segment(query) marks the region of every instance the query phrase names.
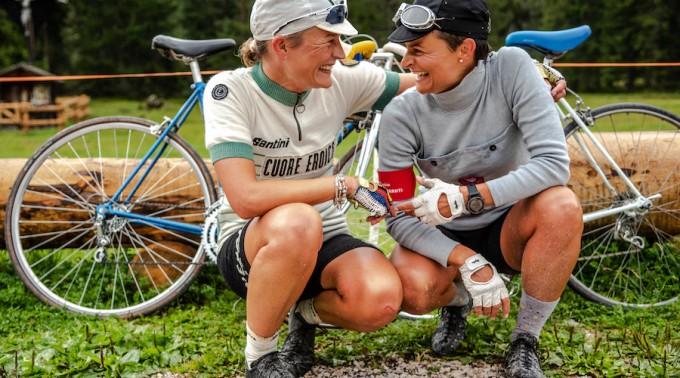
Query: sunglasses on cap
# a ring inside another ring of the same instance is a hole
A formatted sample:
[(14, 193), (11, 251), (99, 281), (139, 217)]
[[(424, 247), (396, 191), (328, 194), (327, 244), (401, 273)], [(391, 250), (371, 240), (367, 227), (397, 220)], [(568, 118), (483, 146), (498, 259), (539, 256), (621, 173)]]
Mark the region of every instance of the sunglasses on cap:
[(400, 21), (402, 25), (411, 30), (420, 31), (425, 31), (430, 29), (435, 25), (439, 27), (435, 21), (444, 20), (444, 18), (437, 18), (434, 12), (430, 8), (420, 5), (415, 5), (402, 3), (392, 20), (392, 21), (396, 23)]
[(327, 14), (325, 21), (328, 23), (333, 25), (343, 23), (348, 15), (348, 9), (346, 4), (344, 0), (343, 0), (336, 4), (323, 10), (318, 11), (314, 12), (301, 16), (295, 18), (286, 22), (275, 30), (272, 35), (278, 34), (281, 30), (290, 24), (305, 18), (313, 17), (319, 15)]

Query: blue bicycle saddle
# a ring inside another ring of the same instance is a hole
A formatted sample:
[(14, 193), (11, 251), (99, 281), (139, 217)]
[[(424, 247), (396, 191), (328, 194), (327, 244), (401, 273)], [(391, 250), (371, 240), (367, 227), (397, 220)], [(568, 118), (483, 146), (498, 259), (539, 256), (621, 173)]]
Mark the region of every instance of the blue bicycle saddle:
[(583, 25), (578, 27), (569, 29), (554, 31), (542, 31), (526, 30), (513, 32), (507, 35), (505, 43), (509, 46), (516, 46), (530, 48), (538, 51), (546, 55), (559, 56), (574, 48), (586, 40), (591, 34), (591, 28), (587, 25)]

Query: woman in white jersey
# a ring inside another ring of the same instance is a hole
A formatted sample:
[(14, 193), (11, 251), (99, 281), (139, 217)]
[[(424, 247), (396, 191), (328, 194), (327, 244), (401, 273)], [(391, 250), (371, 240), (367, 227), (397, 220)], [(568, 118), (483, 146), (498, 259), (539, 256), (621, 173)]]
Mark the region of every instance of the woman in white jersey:
[[(579, 200), (565, 185), (569, 177), (569, 159), (560, 120), (550, 97), (528, 54), (519, 48), (504, 48), (492, 53), (488, 44), (490, 17), (485, 0), (418, 0), (412, 5), (404, 3), (395, 16), (397, 28), (389, 38), (392, 42), (406, 43), (407, 52), (401, 64), (417, 75), (416, 88), (394, 99), (384, 111), (380, 136), (380, 180), (387, 188), (403, 213), (387, 220), (388, 230), (398, 243), (390, 257), (403, 283), (403, 310), (418, 314), (442, 308), (440, 321), (431, 340), (432, 350), (439, 355), (452, 355), (464, 337), (466, 317), (472, 307), (477, 314), (508, 317), (509, 311), (508, 293), (498, 273), (521, 274), (523, 287), (517, 323), (512, 335), (506, 370), (510, 377), (543, 377), (536, 348), (540, 331), (557, 304), (578, 256), (583, 225)], [(413, 199), (416, 184), (430, 189)], [(414, 177), (414, 163), (426, 179)]]
[[(220, 252), (218, 256), (219, 270), (232, 290), (247, 300), (246, 377), (291, 377), (304, 375), (312, 366), (316, 324), (326, 323), (352, 330), (371, 331), (384, 327), (396, 317), (401, 305), (402, 293), (398, 275), (386, 257), (376, 248), (351, 237), (343, 216), (335, 205), (368, 190), (353, 177), (332, 176), (332, 167), (336, 135), (347, 115), (372, 108), (382, 109), (394, 96), (413, 84), (414, 76), (391, 73), (371, 64), (343, 60), (345, 55), (339, 36), (358, 33), (346, 19), (347, 6), (324, 0), (256, 0), (249, 20), (253, 37), (242, 46), (241, 51), (246, 68), (218, 74), (207, 83), (203, 105), (206, 123), (206, 143), (225, 197), (220, 216)], [(277, 351), (278, 331), (289, 311), (295, 305), (288, 323), (288, 334), (281, 351)], [(382, 195), (373, 193), (385, 202), (388, 197), (383, 187)]]

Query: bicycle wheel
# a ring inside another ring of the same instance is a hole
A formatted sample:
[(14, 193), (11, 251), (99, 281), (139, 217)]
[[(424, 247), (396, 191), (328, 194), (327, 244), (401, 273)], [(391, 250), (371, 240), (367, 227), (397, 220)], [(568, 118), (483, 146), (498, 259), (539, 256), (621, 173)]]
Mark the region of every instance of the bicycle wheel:
[[(598, 210), (615, 208), (635, 201), (635, 195), (625, 184), (622, 178), (583, 135), (574, 122), (565, 128), (573, 172), (568, 185), (581, 197), (585, 223), (580, 256), (569, 282), (570, 287), (587, 299), (607, 305), (644, 307), (677, 301), (680, 290), (680, 175), (677, 170), (680, 166), (680, 117), (653, 106), (633, 103), (622, 103), (603, 106), (592, 111), (594, 125), (589, 128), (629, 179), (645, 198), (657, 194), (660, 198), (652, 199), (649, 209), (633, 209), (599, 219), (589, 220), (588, 214)], [(584, 151), (589, 151), (611, 185), (610, 191), (585, 158)], [(579, 139), (583, 142), (583, 150), (575, 142)]]
[(111, 198), (158, 137), (151, 131), (152, 121), (129, 117), (104, 117), (79, 123), (59, 133), (43, 145), (27, 162), (17, 178), (9, 196), (5, 220), (5, 235), (9, 255), (17, 273), (27, 288), (45, 303), (79, 313), (107, 316), (133, 317), (151, 313), (161, 308), (183, 293), (197, 275), (206, 255), (201, 247), (200, 236), (190, 235), (122, 217), (108, 216), (102, 224), (97, 222), (97, 206), (111, 202), (115, 210), (193, 224), (202, 224), (206, 209), (215, 199), (215, 190), (210, 173), (204, 162), (187, 143), (171, 132), (166, 139), (168, 145), (143, 182), (136, 178), (129, 187), (139, 186), (135, 195), (127, 200), (130, 188), (123, 192), (121, 201), (112, 202)]

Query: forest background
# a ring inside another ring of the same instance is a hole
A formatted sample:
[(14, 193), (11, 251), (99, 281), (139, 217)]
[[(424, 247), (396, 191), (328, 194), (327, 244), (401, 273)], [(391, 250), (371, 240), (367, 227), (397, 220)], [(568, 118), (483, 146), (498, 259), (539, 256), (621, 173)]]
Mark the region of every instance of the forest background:
[[(233, 38), (239, 45), (250, 36), (248, 19), (253, 0), (0, 0), (0, 70), (19, 62), (28, 62), (57, 75), (131, 74), (185, 71), (182, 65), (162, 58), (149, 48), (154, 35), (163, 34), (189, 39)], [(565, 55), (557, 62), (620, 63), (649, 63), (680, 62), (680, 8), (675, 0), (487, 0), (491, 10), (492, 22), (491, 45), (498, 49), (509, 32), (526, 29), (539, 30), (557, 30), (589, 24), (593, 35), (582, 45)], [(676, 67), (613, 67), (561, 68), (570, 85), (582, 92), (676, 92), (680, 86), (680, 77)], [(116, 96), (141, 100), (151, 94), (167, 97), (183, 97), (187, 90), (187, 77), (149, 77), (132, 79), (63, 81), (56, 87), (57, 95), (86, 94), (93, 96)], [(402, 0), (349, 0), (350, 20), (360, 32), (370, 34), (382, 45), (395, 26), (391, 20)], [(200, 66), (206, 70), (233, 69), (241, 65), (235, 52), (209, 57)], [(31, 24), (21, 23), (22, 3), (30, 4)]]

